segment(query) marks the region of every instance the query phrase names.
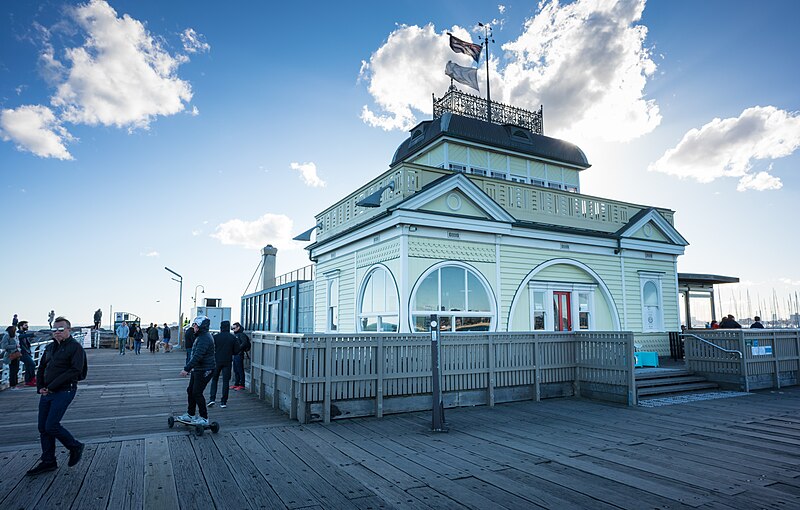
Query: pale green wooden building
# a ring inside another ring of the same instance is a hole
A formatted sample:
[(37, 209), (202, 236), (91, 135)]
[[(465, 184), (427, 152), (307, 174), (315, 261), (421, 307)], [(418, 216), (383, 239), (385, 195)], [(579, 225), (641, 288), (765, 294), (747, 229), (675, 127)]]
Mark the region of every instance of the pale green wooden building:
[[(307, 249), (316, 265), (314, 297), (314, 328), (316, 332), (401, 332), (426, 331), (428, 315), (437, 313), (444, 331), (632, 330), (643, 349), (669, 354), (668, 332), (681, 330), (678, 303), (677, 259), (688, 243), (673, 227), (673, 210), (621, 202), (582, 194), (579, 174), (590, 166), (585, 154), (574, 144), (541, 135), (541, 115), (493, 103), (493, 123), (456, 107), (434, 109), (434, 119), (418, 124), (396, 151), (389, 170), (317, 215), (317, 238)], [(356, 205), (366, 198), (374, 200), (376, 207)], [(465, 95), (452, 89), (444, 99), (453, 98)]]

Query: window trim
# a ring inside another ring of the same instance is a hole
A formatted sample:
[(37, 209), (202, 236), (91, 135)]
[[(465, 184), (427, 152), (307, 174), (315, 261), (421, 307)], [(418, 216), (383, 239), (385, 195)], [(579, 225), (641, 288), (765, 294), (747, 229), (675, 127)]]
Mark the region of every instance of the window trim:
[[(396, 333), (400, 333), (400, 305), (400, 295), (398, 285), (393, 273), (385, 264), (377, 264), (370, 267), (366, 272), (361, 282), (356, 304), (356, 316), (357, 320), (356, 328), (358, 332), (373, 332), (362, 330), (362, 318), (377, 318), (378, 328), (377, 333), (384, 333), (381, 329), (382, 323), (382, 317), (397, 317), (397, 329)], [(377, 272), (381, 270), (388, 274), (388, 278), (384, 285), (392, 284), (394, 288), (397, 299), (396, 305), (397, 307), (396, 312), (387, 311), (379, 312), (363, 312), (362, 310), (364, 295), (370, 278)]]
[[(529, 325), (531, 331), (555, 331), (555, 323), (552, 310), (553, 292), (570, 292), (570, 315), (572, 331), (580, 331), (580, 319), (579, 294), (584, 293), (588, 294), (589, 329), (583, 331), (595, 331), (595, 294), (598, 284), (558, 282), (551, 282), (531, 280), (528, 282), (529, 302)], [(535, 320), (535, 292), (544, 292), (544, 302), (545, 330), (534, 330)]]
[[(339, 271), (335, 271), (330, 273), (325, 274), (326, 280), (326, 324), (325, 331), (328, 333), (338, 333), (341, 319), (339, 302), (340, 284)], [(332, 292), (335, 284), (336, 296), (335, 305), (332, 305)], [(334, 321), (334, 314), (336, 320)]]
[[(639, 271), (640, 284), (641, 322), (641, 329), (643, 333), (661, 333), (665, 332), (664, 310), (663, 291), (662, 287), (663, 273)], [(651, 328), (646, 328), (646, 318), (648, 315), (648, 308), (644, 301), (644, 286), (651, 281), (656, 287), (658, 302), (656, 318), (656, 324)]]
[[(415, 332), (415, 317), (422, 316), (429, 316), (434, 313), (440, 317), (450, 317), (451, 324), (455, 324), (457, 317), (490, 317), (489, 333), (497, 331), (499, 320), (497, 301), (494, 291), (489, 281), (480, 270), (473, 266), (459, 261), (449, 260), (440, 262), (431, 266), (420, 275), (414, 285), (409, 297), (408, 312), (408, 321), (409, 331)], [(464, 311), (454, 312), (437, 310), (433, 312), (427, 311), (415, 310), (416, 296), (418, 289), (428, 276), (435, 271), (439, 272), (437, 276), (438, 300), (437, 307), (441, 309), (441, 269), (446, 267), (457, 267), (465, 270), (465, 286), (469, 279), (469, 273), (473, 274), (482, 285), (489, 301), (490, 311), (480, 311), (474, 312)], [(466, 331), (462, 333), (473, 333)], [(477, 331), (475, 333), (485, 333)]]

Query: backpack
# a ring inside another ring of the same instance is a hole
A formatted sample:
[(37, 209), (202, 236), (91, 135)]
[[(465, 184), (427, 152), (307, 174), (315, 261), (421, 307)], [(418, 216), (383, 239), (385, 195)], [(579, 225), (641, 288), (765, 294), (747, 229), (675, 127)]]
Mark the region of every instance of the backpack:
[(87, 356), (85, 350), (82, 349), (83, 359), (83, 368), (81, 373), (78, 378), (79, 381), (85, 380), (87, 376), (88, 372), (88, 361)]

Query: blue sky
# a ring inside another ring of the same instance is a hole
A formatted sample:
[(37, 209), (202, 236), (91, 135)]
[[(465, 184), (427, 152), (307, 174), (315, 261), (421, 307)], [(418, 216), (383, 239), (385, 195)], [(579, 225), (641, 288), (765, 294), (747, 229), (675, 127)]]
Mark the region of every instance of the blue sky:
[(0, 201), (0, 219), (9, 239), (1, 257), (0, 323), (14, 313), (42, 325), (50, 308), (87, 324), (96, 308), (132, 311), (147, 321), (176, 321), (179, 290), (164, 265), (184, 275), (183, 310), (189, 309), (197, 284), (238, 313), (239, 299), (259, 261), (258, 246), (268, 243), (278, 246), (278, 274), (310, 264), (303, 246), (290, 238), (314, 224), (312, 216), (384, 170), (410, 125), (430, 117), (430, 93), (443, 94), (448, 81), (441, 71), (448, 58), (467, 66), (446, 48), (446, 31), (477, 41), (476, 22), (494, 21), (492, 97), (528, 108), (544, 104), (546, 133), (578, 143), (594, 166), (582, 174), (582, 193), (675, 209), (677, 229), (691, 242), (678, 270), (739, 276), (743, 284), (722, 287), (723, 304), (746, 293), (768, 300), (773, 288), (781, 299), (800, 290), (800, 273), (796, 268), (795, 205), (798, 201), (799, 71), (793, 60), (800, 38), (794, 26), (800, 5), (790, 0), (765, 2), (665, 0), (581, 2), (514, 2), (299, 2), (276, 5), (260, 2), (4, 2), (0, 16), (0, 169), (4, 200)]

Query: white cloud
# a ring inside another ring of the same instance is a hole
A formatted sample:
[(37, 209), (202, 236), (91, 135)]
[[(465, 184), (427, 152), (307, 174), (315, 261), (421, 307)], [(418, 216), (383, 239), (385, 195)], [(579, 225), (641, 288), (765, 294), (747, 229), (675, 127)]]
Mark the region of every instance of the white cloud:
[(195, 106), (193, 104), (191, 111), (190, 110), (190, 115), (194, 116), (198, 116), (200, 114), (199, 109)]
[(498, 11), (502, 14), (504, 14), (506, 10), (506, 6), (501, 4), (499, 4), (498, 7)]
[(160, 256), (159, 252), (155, 251), (151, 251), (143, 254), (146, 257), (158, 257)]
[(268, 213), (255, 220), (249, 221), (238, 219), (232, 219), (217, 226), (215, 233), (210, 235), (226, 245), (237, 245), (252, 249), (259, 249), (267, 244), (271, 244), (279, 248), (293, 247), (292, 236), (293, 221), (285, 215)]
[(327, 183), (317, 176), (317, 170), (316, 165), (312, 162), (301, 163), (293, 162), (290, 165), (291, 169), (300, 172), (302, 179), (307, 186), (314, 187), (325, 187)]
[(657, 161), (649, 166), (649, 170), (661, 172), (683, 178), (691, 178), (703, 183), (709, 183), (721, 177), (740, 177), (738, 191), (778, 189), (783, 186), (780, 179), (770, 175), (771, 165), (768, 170), (755, 173), (751, 172), (754, 161), (775, 159), (791, 155), (800, 145), (800, 115), (769, 106), (765, 107), (756, 106), (744, 110), (739, 117), (722, 119), (716, 118), (698, 129), (692, 129), (686, 133), (676, 147), (670, 149)]
[(116, 11), (103, 1), (94, 0), (71, 10), (72, 18), (87, 35), (84, 46), (67, 49), (66, 55), (71, 64), (65, 81), (59, 85), (50, 103), (64, 110), (62, 118), (68, 122), (134, 128), (147, 128), (154, 116), (175, 114), (183, 110), (192, 97), (191, 86), (174, 74), (181, 61), (162, 49), (159, 41), (149, 33), (141, 22), (125, 15), (118, 19)]
[[(542, 3), (540, 13), (527, 20), (518, 38), (503, 45), (503, 65), (495, 48), (490, 62), (492, 95), (493, 99), (528, 109), (536, 109), (544, 104), (548, 134), (567, 137), (586, 136), (607, 140), (626, 141), (652, 131), (661, 121), (658, 105), (644, 97), (644, 87), (657, 68), (644, 44), (648, 28), (633, 24), (640, 20), (645, 0), (626, 0), (599, 2), (580, 0), (563, 6), (556, 0)], [(431, 24), (422, 28), (415, 26), (401, 26), (389, 35), (387, 42), (374, 52), (361, 74), (380, 112), (364, 106), (361, 117), (366, 123), (386, 129), (408, 129), (417, 122), (415, 111), (431, 114), (431, 91), (441, 95), (446, 89), (450, 80), (442, 73), (446, 62), (452, 60), (463, 65), (471, 65), (469, 57), (453, 53), (449, 48), (446, 31), (437, 32)], [(468, 32), (459, 26), (451, 30), (459, 39), (472, 40)], [(484, 63), (477, 68), (482, 89), (486, 81)]]
[(794, 286), (800, 286), (800, 280), (792, 280), (788, 278), (779, 278), (779, 281), (787, 285)]
[(193, 229), (191, 232), (192, 236), (199, 236), (201, 233), (202, 235), (202, 230), (198, 229)]
[(73, 138), (60, 123), (51, 109), (45, 106), (37, 105), (24, 105), (14, 109), (5, 109), (0, 112), (0, 134), (5, 141), (13, 141), (19, 150), (31, 152), (39, 157), (51, 157), (64, 160), (69, 160), (73, 159), (66, 147), (64, 142), (73, 140)]
[(773, 190), (781, 189), (784, 186), (780, 179), (771, 175), (767, 171), (763, 171), (756, 174), (748, 174), (742, 177), (739, 182), (737, 187), (737, 191), (756, 190), (756, 191)]
[(183, 44), (184, 50), (189, 53), (201, 53), (210, 51), (211, 47), (205, 40), (205, 38), (202, 34), (198, 34), (193, 28), (187, 28), (181, 35), (181, 39)]

